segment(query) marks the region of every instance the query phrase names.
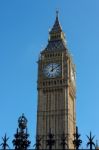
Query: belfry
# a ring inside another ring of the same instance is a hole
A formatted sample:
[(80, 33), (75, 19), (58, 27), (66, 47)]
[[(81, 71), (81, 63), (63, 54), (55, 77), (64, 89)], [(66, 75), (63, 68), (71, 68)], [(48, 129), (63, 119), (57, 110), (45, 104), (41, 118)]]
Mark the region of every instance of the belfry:
[(48, 142), (48, 134), (52, 134), (55, 141), (53, 145), (52, 144), (52, 149), (62, 149), (62, 148), (61, 140), (64, 134), (65, 138), (65, 148), (72, 149), (74, 148), (73, 141), (73, 135), (75, 131), (76, 127), (76, 115), (75, 111), (76, 95), (75, 71), (75, 66), (72, 59), (71, 55), (67, 47), (67, 45), (64, 32), (63, 31), (59, 21), (58, 13), (56, 13), (56, 19), (54, 24), (52, 28), (49, 33), (49, 38), (47, 46), (43, 50), (40, 54), (40, 57), (38, 61), (38, 79), (37, 84), (38, 94), (38, 98), (37, 119), (37, 130), (36, 132), (37, 136), (41, 137), (42, 138), (41, 145), (41, 149), (48, 149), (47, 140)]

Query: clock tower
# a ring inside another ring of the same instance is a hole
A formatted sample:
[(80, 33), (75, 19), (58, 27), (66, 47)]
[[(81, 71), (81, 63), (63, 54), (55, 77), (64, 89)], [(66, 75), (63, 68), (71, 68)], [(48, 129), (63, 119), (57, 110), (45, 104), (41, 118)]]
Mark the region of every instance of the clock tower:
[(62, 135), (64, 134), (66, 138), (66, 143), (65, 148), (73, 149), (74, 148), (73, 143), (73, 135), (75, 131), (76, 125), (75, 103), (76, 94), (75, 79), (75, 66), (72, 60), (72, 58), (67, 47), (65, 36), (65, 35), (60, 24), (58, 17), (58, 13), (57, 12), (55, 22), (50, 32), (49, 33), (49, 38), (48, 43), (44, 50), (40, 53), (40, 57), (38, 61), (38, 79), (37, 84), (38, 94), (38, 98), (37, 119), (37, 132), (36, 134), (41, 137), (42, 141), (41, 146), (42, 149), (48, 149), (46, 142), (48, 139), (48, 135), (50, 131), (54, 136), (55, 142), (53, 146), (53, 149), (62, 149), (61, 138), (62, 140)]

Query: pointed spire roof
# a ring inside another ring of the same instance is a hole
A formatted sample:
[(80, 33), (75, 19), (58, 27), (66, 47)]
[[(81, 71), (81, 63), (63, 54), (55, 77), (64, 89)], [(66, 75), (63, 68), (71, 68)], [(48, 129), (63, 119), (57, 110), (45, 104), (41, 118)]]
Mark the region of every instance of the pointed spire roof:
[(62, 32), (62, 30), (59, 20), (58, 16), (59, 12), (57, 10), (56, 13), (56, 19), (54, 24), (50, 32), (50, 34), (53, 33), (58, 33)]
[(67, 49), (66, 46), (65, 34), (64, 33), (62, 30), (62, 28), (60, 24), (58, 14), (60, 12), (56, 11), (56, 17), (55, 22), (52, 28), (49, 33), (49, 38), (48, 43), (45, 49), (43, 50), (46, 51), (59, 51), (62, 50), (60, 51)]
[(49, 41), (61, 40), (65, 41), (65, 36), (63, 30), (62, 32), (62, 28), (60, 24), (58, 15), (59, 13), (60, 12), (56, 11), (56, 19), (54, 24), (50, 32), (49, 33)]

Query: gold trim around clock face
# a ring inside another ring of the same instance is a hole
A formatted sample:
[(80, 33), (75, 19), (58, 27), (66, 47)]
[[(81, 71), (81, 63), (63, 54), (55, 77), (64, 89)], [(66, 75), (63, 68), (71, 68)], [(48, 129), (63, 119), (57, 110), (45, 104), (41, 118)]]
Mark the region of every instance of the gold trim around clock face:
[(61, 74), (61, 64), (55, 63), (50, 63), (46, 65), (43, 70), (44, 76), (48, 78), (52, 78), (59, 77)]

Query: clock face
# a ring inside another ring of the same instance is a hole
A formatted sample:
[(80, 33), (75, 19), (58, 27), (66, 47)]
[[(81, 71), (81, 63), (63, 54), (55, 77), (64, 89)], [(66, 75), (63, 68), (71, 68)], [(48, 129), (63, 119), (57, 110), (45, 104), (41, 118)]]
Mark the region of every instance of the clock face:
[(60, 76), (61, 72), (61, 65), (56, 63), (52, 63), (48, 64), (48, 65), (44, 67), (44, 75), (49, 78), (54, 78)]

